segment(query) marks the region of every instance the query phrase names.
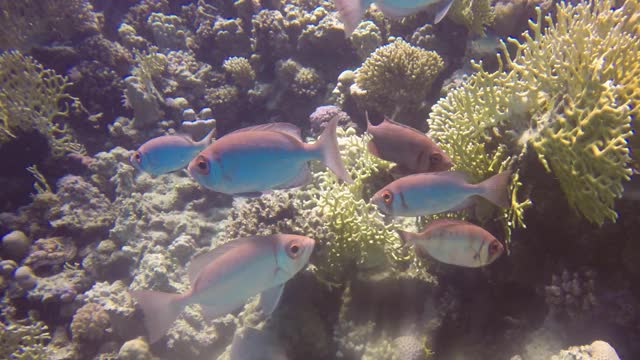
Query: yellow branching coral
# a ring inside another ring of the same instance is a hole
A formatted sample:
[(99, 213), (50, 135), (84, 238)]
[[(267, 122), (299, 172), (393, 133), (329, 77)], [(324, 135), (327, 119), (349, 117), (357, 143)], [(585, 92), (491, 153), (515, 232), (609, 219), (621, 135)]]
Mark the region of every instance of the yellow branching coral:
[(0, 144), (16, 136), (19, 132), (35, 129), (47, 138), (54, 157), (61, 156), (70, 151), (75, 152), (82, 152), (84, 148), (75, 141), (67, 128), (55, 121), (57, 117), (66, 116), (70, 110), (70, 106), (81, 108), (80, 101), (65, 92), (66, 88), (71, 85), (67, 78), (59, 75), (52, 70), (46, 69), (32, 58), (24, 55), (17, 50), (0, 54)]
[(338, 129), (338, 136), (341, 155), (345, 161), (345, 165), (354, 181), (351, 185), (341, 182), (333, 174), (325, 170), (314, 174), (314, 186), (304, 194), (300, 194), (304, 209), (314, 209), (329, 229), (329, 239), (321, 245), (317, 255), (319, 259), (315, 263), (321, 277), (334, 281), (344, 278), (349, 266), (356, 266), (359, 270), (379, 269), (403, 259), (405, 255), (395, 231), (397, 225), (385, 223), (376, 207), (363, 199), (363, 193), (368, 179), (383, 170), (389, 168), (391, 164), (368, 153), (366, 146), (368, 139), (355, 134), (355, 129), (350, 128), (346, 130)]
[[(5, 359), (22, 359), (29, 360), (33, 359), (40, 360), (48, 359), (52, 355), (46, 346), (51, 338), (46, 325), (32, 316), (26, 319), (15, 319), (4, 308), (1, 315), (5, 320), (0, 321), (0, 358)], [(4, 303), (3, 307), (8, 307)]]
[(466, 26), (471, 31), (477, 34), (483, 35), (485, 32), (485, 27), (493, 23), (495, 16), (495, 12), (490, 0), (458, 0), (453, 3), (451, 8), (448, 13), (448, 17), (452, 19), (455, 22)]
[(632, 107), (640, 101), (637, 90), (640, 68), (637, 64), (640, 54), (640, 41), (637, 30), (640, 19), (636, 14), (640, 11), (638, 0), (626, 1), (621, 9), (612, 10), (613, 1), (601, 1), (594, 4), (581, 3), (575, 6), (558, 5), (555, 22), (550, 16), (544, 17), (548, 25), (542, 35), (542, 22), (539, 8), (537, 23), (530, 22), (531, 31), (521, 43), (510, 40), (518, 49), (513, 59), (507, 58), (509, 67), (530, 86), (530, 91), (538, 93), (549, 113), (549, 118), (538, 119), (540, 134), (531, 141), (544, 166), (557, 177), (570, 205), (592, 222), (602, 224), (606, 219), (615, 220), (618, 214), (613, 210), (614, 200), (622, 194), (622, 181), (629, 180), (632, 171), (628, 166), (630, 159), (627, 141), (632, 134), (630, 126)]
[(397, 109), (408, 110), (419, 110), (423, 108), (425, 100), (431, 88), (433, 82), (444, 67), (443, 61), (437, 53), (413, 46), (401, 39), (397, 39), (392, 43), (378, 48), (370, 55), (356, 72), (356, 82), (351, 88), (351, 95), (365, 108), (375, 110), (383, 114), (392, 115)]
[[(433, 107), (429, 122), (431, 135), (452, 158), (457, 168), (468, 172), (474, 181), (481, 180), (507, 166), (514, 157), (530, 149), (534, 150), (545, 167), (557, 177), (570, 205), (592, 222), (601, 224), (607, 219), (616, 220), (613, 202), (622, 192), (622, 182), (630, 176), (628, 140), (631, 135), (630, 127), (631, 115), (638, 111), (634, 107), (640, 100), (637, 89), (640, 76), (637, 60), (640, 56), (640, 40), (638, 30), (640, 7), (637, 0), (625, 2), (622, 8), (613, 10), (613, 1), (603, 1), (596, 4), (558, 5), (555, 22), (549, 15), (544, 19), (548, 27), (543, 31), (541, 12), (538, 8), (538, 22), (530, 22), (531, 32), (524, 35), (523, 43), (509, 39), (517, 49), (515, 56), (499, 56), (500, 70), (494, 73), (487, 73), (478, 65), (474, 64), (478, 72), (459, 88), (455, 89)], [(503, 215), (508, 229), (522, 224), (522, 210), (529, 202), (519, 203), (515, 197), (520, 183), (517, 172), (512, 180), (512, 208)], [(507, 54), (506, 44), (502, 44), (502, 53)]]

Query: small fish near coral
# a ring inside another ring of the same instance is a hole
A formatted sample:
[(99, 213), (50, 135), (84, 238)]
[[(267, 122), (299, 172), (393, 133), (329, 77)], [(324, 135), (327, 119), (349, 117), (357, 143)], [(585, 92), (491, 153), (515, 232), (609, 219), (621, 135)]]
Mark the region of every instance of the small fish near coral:
[(454, 171), (450, 172), (426, 173), (411, 175), (395, 180), (380, 190), (372, 197), (371, 202), (377, 206), (380, 211), (388, 215), (399, 216), (426, 216), (448, 211), (454, 211), (461, 210), (473, 204), (473, 196), (481, 196), (496, 205), (504, 208), (508, 207), (510, 171), (504, 171), (478, 184), (469, 184), (461, 172)]
[(425, 134), (415, 129), (386, 118), (379, 125), (375, 126), (370, 122), (367, 115), (367, 131), (372, 137), (367, 146), (370, 153), (379, 158), (396, 163), (401, 169), (410, 174), (416, 173), (435, 172), (445, 171), (450, 169), (452, 165), (451, 158), (442, 150)]
[(504, 247), (495, 237), (481, 227), (465, 221), (449, 219), (439, 219), (432, 222), (420, 233), (415, 233), (398, 230), (398, 232), (405, 246), (413, 246), (419, 256), (428, 255), (441, 262), (453, 265), (476, 268), (489, 265), (502, 255)]
[(435, 14), (434, 23), (437, 24), (445, 17), (451, 6), (454, 0), (335, 0), (335, 4), (341, 20), (344, 24), (344, 30), (347, 37), (351, 35), (361, 21), (367, 8), (372, 4), (376, 5), (386, 17), (395, 18), (400, 18), (414, 14), (424, 10), (429, 10)]
[(336, 116), (327, 126), (318, 140), (312, 144), (302, 142), (300, 129), (293, 124), (285, 123), (273, 123), (244, 128), (224, 136), (209, 146), (190, 162), (188, 169), (189, 175), (204, 187), (215, 191), (232, 195), (257, 195), (271, 190), (293, 188), (307, 185), (311, 180), (311, 174), (307, 163), (312, 160), (320, 160), (342, 180), (349, 183), (352, 181), (340, 157), (336, 134), (338, 119)]
[(213, 319), (227, 314), (241, 307), (252, 296), (261, 294), (259, 309), (267, 316), (276, 308), (283, 291), (284, 284), (301, 270), (307, 263), (315, 245), (315, 240), (304, 236), (284, 234), (276, 234), (267, 236), (253, 236), (235, 239), (220, 246), (208, 253), (198, 256), (192, 260), (187, 269), (192, 288), (184, 294), (174, 294), (144, 290), (132, 291), (131, 295), (137, 300), (144, 314), (144, 321), (151, 343), (158, 341), (166, 332), (187, 305), (200, 304), (206, 318)]
[(130, 158), (130, 163), (137, 169), (148, 173), (155, 176), (179, 170), (184, 169), (197, 154), (208, 146), (215, 137), (216, 133), (215, 127), (201, 140), (197, 142), (185, 135), (167, 135), (154, 138), (146, 142), (133, 153)]

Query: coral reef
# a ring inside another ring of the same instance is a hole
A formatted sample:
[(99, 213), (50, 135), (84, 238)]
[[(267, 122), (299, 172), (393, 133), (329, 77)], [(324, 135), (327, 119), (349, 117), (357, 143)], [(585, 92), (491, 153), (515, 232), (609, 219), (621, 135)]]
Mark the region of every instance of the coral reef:
[(101, 305), (93, 303), (87, 303), (79, 309), (76, 312), (71, 323), (70, 328), (73, 340), (77, 342), (96, 342), (100, 340), (105, 336), (110, 325), (109, 315), (106, 312)]
[[(399, 110), (409, 114), (421, 113), (425, 111), (425, 100), (431, 89), (431, 85), (445, 65), (437, 53), (413, 46), (401, 39), (397, 39), (393, 42), (379, 48), (370, 55), (356, 72), (355, 84), (350, 89), (351, 94), (363, 109), (368, 109), (377, 111), (384, 115), (391, 116)], [(399, 116), (399, 118), (412, 118), (412, 116)]]
[[(620, 9), (611, 12), (605, 1), (592, 9), (586, 4), (558, 6), (556, 21), (547, 16), (548, 28), (543, 32), (542, 16), (538, 8), (538, 21), (531, 23), (531, 31), (522, 43), (510, 40), (517, 49), (515, 56), (505, 55), (507, 72), (488, 73), (476, 66), (479, 72), (471, 76), (464, 85), (453, 90), (432, 109), (429, 122), (432, 136), (451, 157), (457, 168), (468, 172), (472, 178), (482, 178), (507, 166), (510, 160), (531, 148), (536, 152), (546, 169), (557, 177), (569, 203), (591, 222), (602, 224), (606, 219), (615, 220), (616, 212), (612, 209), (614, 199), (620, 196), (623, 180), (628, 180), (631, 173), (629, 151), (626, 140), (630, 137), (630, 116), (628, 102), (633, 100), (622, 97), (637, 76), (616, 71), (620, 67), (626, 68), (637, 56), (640, 43), (632, 32), (637, 18), (626, 15), (639, 4), (629, 1)], [(506, 215), (505, 223), (512, 227), (522, 224), (522, 208), (526, 203), (519, 203), (516, 198), (518, 181), (514, 176), (511, 215)], [(592, 60), (580, 61), (578, 55)], [(507, 54), (506, 46), (502, 44), (503, 52)], [(627, 100), (621, 104), (616, 99)]]
[(447, 15), (453, 21), (466, 26), (471, 31), (477, 34), (484, 35), (485, 31), (485, 27), (493, 23), (495, 16), (495, 12), (490, 0), (455, 0)]
[(566, 350), (562, 350), (559, 354), (555, 355), (550, 358), (552, 360), (563, 360), (582, 359), (605, 360), (618, 360), (620, 359), (614, 348), (606, 342), (601, 340), (597, 340), (589, 345), (577, 346), (573, 346)]
[[(60, 157), (69, 152), (83, 152), (83, 148), (74, 139), (69, 129), (64, 125), (59, 123), (57, 118), (69, 114), (69, 108), (81, 106), (78, 100), (70, 96), (66, 91), (70, 84), (66, 77), (58, 75), (53, 70), (45, 69), (33, 59), (17, 51), (11, 51), (0, 54), (0, 81), (2, 88), (11, 90), (0, 92), (0, 142), (6, 142), (24, 132), (35, 130), (44, 136), (48, 141), (53, 157)], [(66, 104), (61, 109), (61, 102)]]

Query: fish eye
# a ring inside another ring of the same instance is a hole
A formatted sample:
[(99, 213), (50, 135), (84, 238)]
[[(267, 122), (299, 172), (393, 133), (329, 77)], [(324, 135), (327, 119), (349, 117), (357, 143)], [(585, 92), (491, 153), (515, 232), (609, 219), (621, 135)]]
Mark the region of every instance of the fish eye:
[(499, 251), (500, 245), (498, 241), (494, 241), (490, 244), (489, 249), (489, 254), (492, 256), (498, 253)]
[(136, 151), (133, 155), (133, 159), (138, 163), (142, 162), (141, 161), (141, 155), (139, 151)]
[(429, 158), (431, 163), (438, 163), (442, 161), (442, 155), (438, 153), (433, 153), (435, 154), (431, 154)]
[(300, 245), (295, 241), (292, 241), (287, 245), (286, 250), (287, 254), (291, 259), (295, 259), (296, 258), (300, 255), (301, 249)]
[(209, 173), (210, 169), (209, 168), (209, 163), (205, 157), (201, 155), (199, 155), (196, 159), (196, 167), (198, 172), (204, 175), (210, 174)]
[(392, 202), (393, 200), (393, 195), (390, 190), (385, 190), (383, 194), (382, 193), (382, 198), (384, 202), (388, 204)]

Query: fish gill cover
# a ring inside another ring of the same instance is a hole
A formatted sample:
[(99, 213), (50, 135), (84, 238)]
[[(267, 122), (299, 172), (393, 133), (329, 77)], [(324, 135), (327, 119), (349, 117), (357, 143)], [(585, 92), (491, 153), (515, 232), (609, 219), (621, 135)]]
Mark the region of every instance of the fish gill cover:
[[(638, 115), (640, 5), (637, 0), (564, 3), (552, 8), (547, 1), (456, 0), (444, 21), (434, 26), (429, 11), (393, 20), (373, 6), (348, 39), (331, 1), (141, 1), (124, 4), (95, 0), (0, 1), (0, 64), (0, 150), (10, 151), (2, 160), (24, 157), (26, 177), (2, 176), (10, 201), (3, 201), (0, 223), (3, 233), (0, 266), (2, 301), (0, 358), (234, 358), (238, 353), (298, 359), (409, 359), (462, 357), (489, 359), (521, 354), (526, 358), (546, 358), (585, 338), (575, 324), (609, 340), (603, 326), (623, 330), (610, 341), (632, 358), (637, 341), (638, 301), (632, 291), (640, 270), (637, 214), (628, 203), (615, 203), (631, 173), (631, 155), (637, 156), (639, 137), (631, 132)], [(153, 137), (193, 131), (194, 140), (202, 139), (215, 123), (221, 135), (250, 125), (280, 121), (296, 124), (315, 135), (334, 115), (341, 119), (337, 143), (353, 184), (338, 181), (332, 173), (312, 165), (313, 179), (307, 186), (243, 201), (206, 190), (180, 172), (156, 177), (138, 173), (127, 163), (134, 149)], [(254, 298), (240, 311), (212, 321), (197, 307), (188, 307), (158, 343), (150, 345), (129, 290), (188, 291), (187, 267), (196, 256), (242, 236), (280, 233), (304, 234), (317, 240), (309, 268), (289, 281), (276, 312), (264, 319)], [(365, 111), (390, 116), (427, 132), (474, 184), (504, 170), (513, 170), (508, 210), (480, 203), (475, 211), (453, 212), (422, 218), (391, 219), (382, 215), (368, 199), (393, 179), (390, 164), (367, 152), (368, 135), (362, 135)], [(512, 253), (479, 272), (447, 267), (402, 246), (396, 230), (419, 231), (424, 224), (441, 217), (463, 218), (482, 225), (500, 240), (509, 241)], [(514, 37), (501, 43), (499, 57), (485, 57), (466, 43), (482, 34)], [(591, 353), (616, 354), (608, 344), (599, 342), (566, 350), (560, 356)], [(34, 129), (50, 146), (35, 155), (28, 149), (36, 144), (23, 132)], [(306, 119), (317, 105), (338, 104), (346, 113), (336, 108)], [(564, 202), (577, 210), (578, 217), (562, 212)], [(587, 228), (580, 217), (601, 226)], [(470, 58), (483, 59), (469, 68)], [(256, 331), (262, 341), (249, 341)], [(460, 80), (457, 70), (470, 73)]]

